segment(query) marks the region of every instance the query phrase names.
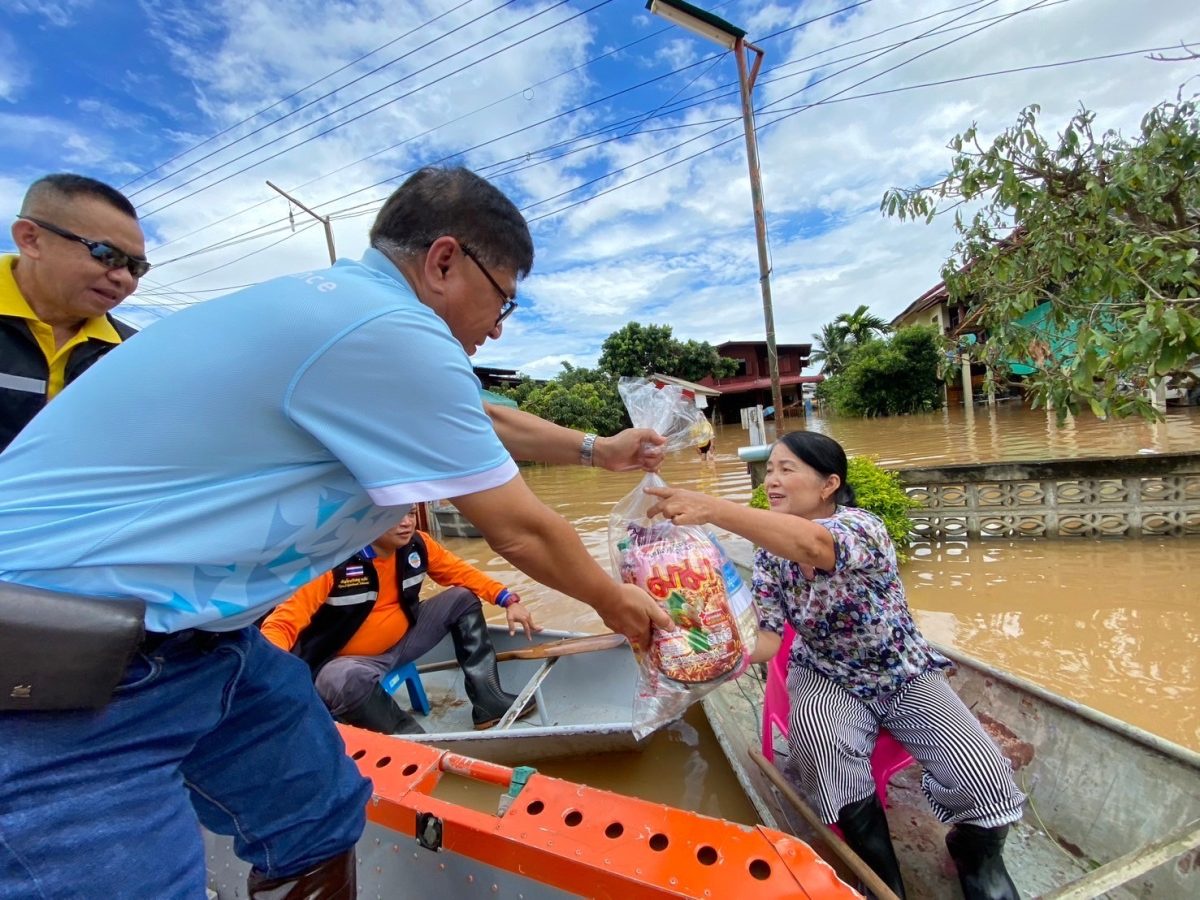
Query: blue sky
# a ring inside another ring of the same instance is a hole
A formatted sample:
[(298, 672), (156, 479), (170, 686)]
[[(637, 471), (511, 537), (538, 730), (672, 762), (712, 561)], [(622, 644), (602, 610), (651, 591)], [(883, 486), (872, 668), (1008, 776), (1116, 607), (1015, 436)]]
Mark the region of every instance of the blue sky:
[[(0, 209), (14, 215), (28, 182), (47, 171), (76, 170), (125, 188), (141, 212), (156, 266), (121, 312), (140, 325), (243, 284), (328, 264), (323, 232), (297, 209), (293, 232), (286, 202), (266, 188), (268, 179), (332, 218), (339, 256), (358, 256), (377, 205), (404, 173), (447, 156), (494, 178), (528, 213), (538, 250), (537, 262), (501, 341), (482, 348), (475, 361), (551, 377), (563, 362), (593, 365), (605, 336), (630, 321), (671, 325), (677, 338), (720, 341), (762, 338), (764, 322), (733, 56), (647, 13), (641, 0), (398, 0), (216, 0), (204, 6), (175, 0), (7, 0), (0, 26)], [(1011, 124), (1023, 105), (1040, 103), (1046, 128), (1056, 131), (1082, 103), (1097, 111), (1099, 126), (1131, 132), (1144, 112), (1200, 72), (1197, 62), (1166, 64), (1135, 55), (861, 97), (857, 95), (1009, 69), (1200, 41), (1200, 11), (1192, 0), (907, 0), (815, 2), (726, 0), (705, 7), (742, 27), (768, 54), (755, 92), (771, 256), (778, 341), (806, 342), (821, 324), (863, 302), (889, 319), (934, 282), (955, 241), (947, 216), (930, 226), (884, 220), (877, 210), (884, 189), (934, 181), (950, 159), (946, 141), (975, 121), (985, 137)], [(840, 99), (801, 111), (799, 104)]]

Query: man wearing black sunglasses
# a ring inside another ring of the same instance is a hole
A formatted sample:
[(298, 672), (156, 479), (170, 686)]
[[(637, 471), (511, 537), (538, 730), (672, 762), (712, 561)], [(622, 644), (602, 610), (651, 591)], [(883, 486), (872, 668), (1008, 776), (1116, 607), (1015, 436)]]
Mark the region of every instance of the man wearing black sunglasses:
[(72, 174), (52, 174), (38, 180), (29, 189), (10, 233), (19, 254), (0, 257), (0, 450), (4, 449), (45, 404), (110, 350), (135, 333), (135, 329), (115, 319), (110, 312), (130, 295), (150, 265), (145, 259), (144, 238), (133, 206), (120, 192), (94, 179)]

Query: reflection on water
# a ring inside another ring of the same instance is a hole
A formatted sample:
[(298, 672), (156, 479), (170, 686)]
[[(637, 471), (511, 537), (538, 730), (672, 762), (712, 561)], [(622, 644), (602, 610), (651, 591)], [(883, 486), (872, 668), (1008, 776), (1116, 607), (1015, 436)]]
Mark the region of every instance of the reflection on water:
[[(1028, 410), (1010, 402), (966, 410), (956, 407), (928, 414), (882, 419), (813, 418), (807, 427), (836, 438), (850, 454), (870, 454), (887, 467), (915, 467), (984, 461), (1031, 460), (1125, 455), (1200, 450), (1200, 408), (1172, 408), (1163, 423), (1149, 423), (1135, 419), (1100, 421), (1089, 413), (1069, 417), (1062, 429), (1056, 425), (1054, 412)], [(803, 427), (802, 420), (785, 423), (787, 429)]]
[(918, 548), (904, 574), (910, 602), (922, 630), (932, 640), (961, 649), (985, 661), (1192, 749), (1200, 749), (1200, 611), (1195, 602), (1200, 590), (1200, 541), (1191, 539), (1109, 541), (1027, 541), (943, 544)]
[[(651, 737), (640, 751), (616, 752), (602, 755), (536, 761), (535, 767), (539, 773), (607, 790), (614, 790), (652, 802), (666, 804), (748, 825), (758, 824), (757, 814), (726, 763), (701, 707), (695, 705), (681, 720), (671, 724)], [(433, 791), (434, 796), (486, 813), (495, 814), (501, 789), (494, 785), (445, 773)]]
[[(912, 605), (922, 629), (932, 638), (1192, 749), (1200, 749), (1200, 607), (1200, 539), (1167, 540), (1041, 541), (950, 543), (919, 549), (903, 572)], [(979, 461), (1127, 455), (1200, 450), (1200, 409), (1171, 410), (1164, 423), (1104, 422), (1083, 414), (1059, 430), (1051, 415), (1002, 403), (965, 412), (960, 408), (925, 415), (873, 420), (826, 418), (787, 421), (788, 430), (805, 426), (837, 438), (851, 454), (871, 454), (886, 466), (903, 467)], [(629, 759), (587, 760), (562, 770), (564, 777), (690, 807), (696, 798), (695, 782), (666, 787), (656, 771), (725, 770), (702, 716), (686, 720), (700, 737), (697, 748), (668, 730), (652, 738), (648, 768)], [(530, 466), (522, 472), (536, 494), (575, 526), (594, 557), (608, 570), (607, 519), (612, 507), (641, 480), (640, 474), (616, 474), (581, 468)], [(523, 594), (542, 625), (590, 632), (604, 629), (599, 619), (588, 607), (533, 583), (492, 552), (482, 540), (447, 539), (446, 546)], [(744, 502), (750, 498), (750, 478), (735, 452), (747, 442), (747, 433), (734, 424), (717, 428), (715, 462), (702, 462), (693, 449), (672, 455), (661, 472), (668, 482)], [(741, 820), (741, 810), (720, 808), (721, 794), (740, 795), (733, 782), (702, 810)]]

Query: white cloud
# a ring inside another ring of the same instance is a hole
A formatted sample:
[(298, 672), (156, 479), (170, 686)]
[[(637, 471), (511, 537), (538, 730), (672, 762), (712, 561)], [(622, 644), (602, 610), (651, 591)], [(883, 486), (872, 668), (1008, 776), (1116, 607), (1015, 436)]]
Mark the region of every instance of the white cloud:
[[(464, 23), (488, 7), (468, 5), (323, 84), (342, 83), (457, 27), (461, 29), (258, 135), (249, 132), (304, 102), (295, 98), (248, 124), (240, 120), (449, 8), (436, 0), (351, 0), (333, 7), (319, 1), (216, 0), (202, 12), (182, 0), (141, 0), (160, 43), (157, 66), (131, 68), (124, 86), (145, 102), (136, 128), (180, 151), (227, 127), (232, 131), (169, 165), (158, 177), (215, 150), (211, 157), (157, 186), (144, 179), (133, 198), (147, 218), (159, 263), (284, 219), (288, 205), (265, 187), (267, 178), (327, 212), (382, 199), (409, 168), (478, 145), (713, 53), (713, 47), (678, 30), (549, 83), (540, 82), (614, 46), (664, 27), (633, 4), (613, 4), (454, 76), (451, 70), (580, 10), (568, 5), (523, 25), (520, 20), (549, 5), (514, 4), (471, 26)], [(563, 361), (592, 366), (604, 336), (632, 320), (671, 325), (677, 337), (718, 342), (762, 336), (763, 316), (739, 103), (735, 95), (665, 118), (650, 118), (637, 133), (542, 165), (520, 168), (564, 152), (542, 148), (708, 89), (730, 90), (737, 71), (728, 54), (711, 67), (698, 66), (655, 85), (455, 157), (481, 171), (507, 158), (518, 160), (498, 181), (522, 205), (564, 194), (530, 209), (533, 218), (619, 185), (628, 185), (534, 224), (538, 262), (500, 344), (482, 349), (479, 361), (548, 377)], [(1099, 126), (1131, 130), (1149, 106), (1170, 96), (1197, 66), (1158, 64), (1136, 57), (1006, 75), (819, 106), (776, 122), (779, 112), (758, 113), (778, 341), (804, 342), (827, 320), (864, 302), (888, 319), (935, 282), (955, 240), (947, 216), (930, 226), (884, 220), (877, 207), (885, 189), (931, 182), (948, 165), (947, 140), (976, 121), (985, 140), (1013, 122), (1023, 105), (1041, 103), (1045, 130), (1055, 132), (1082, 103), (1096, 110)], [(851, 95), (980, 73), (1200, 38), (1200, 14), (1191, 0), (1070, 0), (1013, 18), (848, 91)], [(754, 96), (767, 104), (871, 55), (867, 51), (913, 37), (968, 11), (960, 10), (869, 38), (876, 31), (962, 4), (953, 0), (916, 0), (907, 4), (875, 3), (763, 42), (768, 55)], [(282, 232), (170, 263), (151, 273), (143, 294), (170, 284), (169, 303), (191, 303), (226, 287), (325, 264), (324, 235), (297, 211), (298, 235)], [(65, 149), (73, 166), (132, 167), (114, 130), (123, 105), (75, 96), (87, 125), (43, 114), (0, 117), (0, 148), (17, 153), (38, 142)], [(717, 13), (747, 28), (751, 40), (844, 6), (844, 0), (796, 3), (743, 0)], [(777, 104), (782, 107), (819, 100), (968, 30), (963, 28), (898, 49)], [(244, 173), (226, 177), (316, 133), (433, 80), (437, 83)], [(333, 221), (339, 254), (355, 257), (364, 246), (370, 215)], [(273, 145), (262, 146), (282, 132), (382, 87), (382, 93)], [(1031, 1), (1004, 0), (972, 15), (980, 19), (1019, 10)], [(424, 72), (421, 68), (498, 30), (498, 37)], [(687, 146), (675, 147), (724, 120), (732, 124)], [(0, 98), (12, 81), (0, 60)], [(38, 9), (78, 10), (78, 4), (60, 3)], [(227, 162), (184, 188), (180, 183)], [(724, 147), (686, 159), (723, 139)], [(624, 167), (581, 191), (575, 187)]]
[(50, 25), (57, 27), (67, 27), (75, 22), (78, 13), (88, 9), (95, 4), (95, 0), (8, 0), (7, 6), (9, 14), (23, 14), (40, 16), (46, 19)]
[(22, 55), (15, 40), (7, 33), (0, 30), (0, 99), (11, 102), (17, 99), (19, 92), (29, 82), (29, 76), (24, 64)]

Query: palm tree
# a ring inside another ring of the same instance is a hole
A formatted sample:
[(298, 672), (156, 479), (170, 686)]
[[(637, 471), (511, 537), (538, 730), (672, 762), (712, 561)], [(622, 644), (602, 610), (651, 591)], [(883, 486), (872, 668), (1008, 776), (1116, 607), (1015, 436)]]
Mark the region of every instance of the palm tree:
[(828, 375), (834, 375), (841, 371), (847, 363), (851, 347), (847, 339), (847, 331), (835, 322), (824, 324), (820, 332), (813, 334), (814, 348), (810, 356), (811, 361), (822, 363), (822, 372)]
[(836, 317), (833, 324), (840, 327), (843, 332), (854, 345), (860, 345), (871, 339), (874, 331), (883, 334), (889, 330), (888, 322), (879, 317), (870, 313), (866, 304), (862, 304), (853, 313), (844, 313)]

